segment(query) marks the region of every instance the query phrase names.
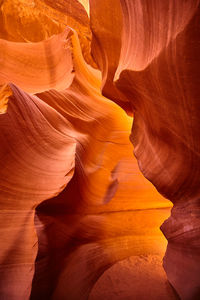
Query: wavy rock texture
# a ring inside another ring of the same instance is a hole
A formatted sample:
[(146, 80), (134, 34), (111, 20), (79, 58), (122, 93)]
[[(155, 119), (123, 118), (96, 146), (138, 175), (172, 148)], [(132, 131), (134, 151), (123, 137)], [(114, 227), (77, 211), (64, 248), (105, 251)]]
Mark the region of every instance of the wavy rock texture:
[(62, 32), (67, 25), (73, 28), (77, 31), (82, 47), (84, 57), (88, 63), (95, 65), (94, 61), (91, 58), (90, 53), (91, 33), (89, 25), (89, 17), (81, 4), (81, 2), (88, 11), (88, 1), (82, 0), (81, 1), (75, 0), (71, 1), (65, 0), (54, 1), (50, 0), (43, 1), (39, 0), (2, 0), (0, 3), (0, 22), (1, 26), (0, 37), (9, 41), (22, 42), (37, 42), (45, 40), (54, 35)]
[[(0, 295), (3, 300), (50, 299), (60, 300), (141, 299), (179, 299), (169, 284), (161, 266), (162, 258), (166, 249), (166, 240), (159, 229), (160, 225), (168, 241), (164, 262), (167, 277), (182, 299), (199, 299), (199, 204), (198, 200), (199, 184), (199, 146), (198, 142), (199, 122), (198, 90), (199, 80), (199, 2), (194, 0), (166, 1), (90, 0), (90, 10), (88, 1), (47, 0), (43, 1), (5, 0), (0, 2), (1, 45), (0, 56), (0, 129), (0, 182), (1, 190), (0, 199), (1, 215)], [(142, 172), (156, 187), (159, 192), (175, 204), (169, 219), (171, 203), (160, 195), (149, 181), (142, 176), (137, 165), (137, 161)], [(137, 160), (133, 157), (133, 149), (129, 139), (130, 132)]]
[(0, 68), (1, 66), (0, 83), (2, 85), (10, 82), (14, 82), (29, 93), (35, 93), (44, 91), (53, 88), (60, 90), (64, 89), (70, 85), (73, 79), (73, 75), (72, 70), (73, 68), (69, 42), (68, 43), (67, 37), (70, 31), (67, 29), (62, 33), (49, 38), (48, 40), (36, 43), (22, 43), (10, 42), (0, 39), (1, 53)]
[[(199, 268), (199, 224), (198, 220), (199, 210), (199, 168), (200, 164), (199, 155), (199, 117), (200, 113), (198, 100), (199, 86), (199, 9), (199, 1), (118, 1), (117, 14), (112, 10), (111, 5), (107, 7), (108, 13), (101, 19), (99, 14), (106, 1), (100, 5), (95, 0), (91, 0), (91, 19), (94, 35), (93, 54), (104, 75), (102, 90), (104, 94), (115, 99), (109, 92), (117, 89), (123, 94), (122, 101), (126, 98), (131, 104), (134, 114), (134, 121), (132, 129), (131, 139), (134, 145), (134, 152), (142, 172), (156, 187), (158, 191), (173, 202), (174, 206), (171, 217), (162, 225), (162, 229), (169, 242), (164, 262), (164, 266), (169, 280), (177, 290), (182, 299), (199, 299), (200, 295)], [(113, 21), (118, 13), (118, 29), (122, 34), (122, 38), (118, 36)], [(109, 48), (109, 41), (105, 42), (107, 33), (110, 40), (111, 48)], [(105, 66), (100, 62), (106, 61)], [(114, 50), (116, 46), (116, 54)]]

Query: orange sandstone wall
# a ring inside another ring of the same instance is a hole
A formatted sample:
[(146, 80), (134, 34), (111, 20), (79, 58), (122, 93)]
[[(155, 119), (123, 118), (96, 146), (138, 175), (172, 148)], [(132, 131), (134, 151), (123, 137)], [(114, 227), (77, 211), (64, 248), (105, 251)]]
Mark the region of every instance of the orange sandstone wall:
[[(199, 141), (199, 107), (198, 103), (199, 75), (199, 2), (195, 0), (162, 1), (158, 0), (142, 1), (138, 0), (80, 1), (75, 0), (43, 1), (4, 0), (0, 2), (0, 165), (0, 247), (0, 297), (5, 300), (47, 299), (64, 300), (84, 300), (95, 295), (94, 287), (105, 271), (118, 262), (134, 255), (139, 265), (143, 256), (149, 258), (140, 265), (146, 275), (153, 266), (150, 257), (158, 257), (159, 267), (157, 272), (160, 277), (161, 261), (167, 247), (164, 262), (164, 266), (168, 279), (182, 299), (198, 299), (200, 290), (199, 275)], [(174, 299), (178, 297), (171, 291), (163, 291), (163, 282), (155, 280), (157, 288), (152, 291), (150, 285), (144, 286), (145, 276), (141, 275), (134, 282), (141, 282), (141, 299), (150, 291), (151, 297)], [(169, 218), (171, 203), (168, 199), (175, 203)], [(163, 236), (159, 228), (162, 223)], [(155, 189), (167, 198), (163, 198)]]

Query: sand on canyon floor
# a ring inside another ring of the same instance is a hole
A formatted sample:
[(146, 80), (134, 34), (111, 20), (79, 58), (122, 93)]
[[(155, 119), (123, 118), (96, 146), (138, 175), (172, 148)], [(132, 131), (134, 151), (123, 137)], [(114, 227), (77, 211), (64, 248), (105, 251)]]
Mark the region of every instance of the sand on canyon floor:
[(162, 265), (162, 257), (157, 255), (150, 255), (146, 256), (133, 256), (126, 259), (118, 262), (108, 269), (103, 274), (96, 283), (92, 290), (90, 294), (89, 300), (175, 300), (179, 299), (175, 292), (167, 280), (165, 272)]

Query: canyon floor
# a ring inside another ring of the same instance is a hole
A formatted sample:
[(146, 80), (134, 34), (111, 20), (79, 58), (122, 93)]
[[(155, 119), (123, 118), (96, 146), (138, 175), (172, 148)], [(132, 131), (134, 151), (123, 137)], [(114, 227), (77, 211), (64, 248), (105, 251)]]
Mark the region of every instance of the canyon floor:
[(97, 282), (94, 287), (90, 295), (89, 300), (145, 300), (149, 299), (156, 300), (178, 300), (179, 298), (176, 294), (171, 286), (167, 280), (165, 272), (162, 266), (162, 257), (157, 255), (149, 255), (147, 256), (133, 256), (119, 262), (115, 264), (105, 272)]

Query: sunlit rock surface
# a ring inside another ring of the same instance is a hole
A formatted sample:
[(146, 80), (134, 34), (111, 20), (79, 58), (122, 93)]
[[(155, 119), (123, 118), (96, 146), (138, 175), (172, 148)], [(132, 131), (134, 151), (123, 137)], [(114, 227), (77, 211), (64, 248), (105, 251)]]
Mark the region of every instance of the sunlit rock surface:
[[(98, 5), (98, 1), (91, 0), (91, 26), (94, 33), (93, 54), (103, 74), (102, 90), (104, 95), (110, 97), (124, 108), (129, 110), (126, 100), (130, 103), (134, 112), (134, 119), (131, 137), (134, 147), (134, 152), (142, 172), (156, 187), (160, 193), (171, 200), (174, 204), (172, 215), (162, 226), (162, 230), (169, 242), (164, 261), (164, 267), (170, 281), (183, 299), (195, 299), (200, 297), (199, 264), (199, 193), (200, 189), (199, 178), (200, 162), (199, 157), (199, 117), (200, 113), (199, 100), (199, 30), (199, 1), (117, 1), (117, 14), (105, 0)], [(117, 27), (122, 35), (117, 35), (116, 25), (111, 21), (119, 14)], [(100, 19), (100, 10), (107, 5), (106, 13)], [(119, 94), (118, 90), (123, 94), (119, 102)]]
[[(59, 300), (148, 299), (200, 299), (199, 201), (199, 103), (199, 1), (193, 0), (164, 1), (160, 0), (93, 0), (87, 1), (70, 0), (46, 1), (0, 0), (0, 191), (0, 239), (1, 243), (0, 262), (0, 298), (4, 300), (49, 299)], [(170, 215), (172, 203), (158, 193), (155, 188), (175, 204)], [(164, 255), (164, 270), (161, 264)]]

